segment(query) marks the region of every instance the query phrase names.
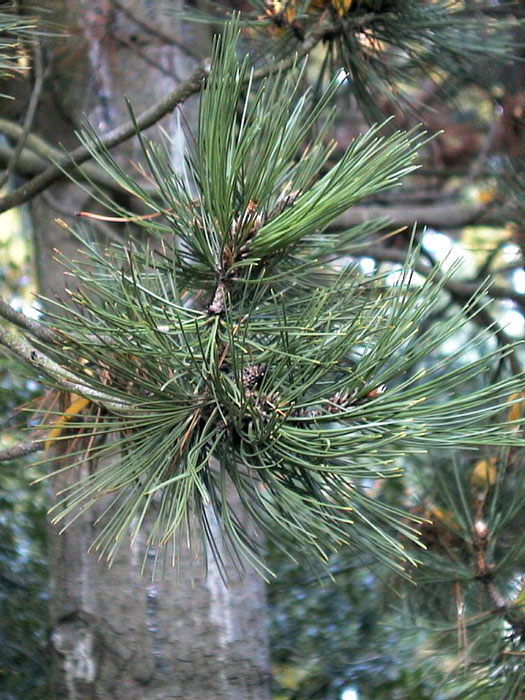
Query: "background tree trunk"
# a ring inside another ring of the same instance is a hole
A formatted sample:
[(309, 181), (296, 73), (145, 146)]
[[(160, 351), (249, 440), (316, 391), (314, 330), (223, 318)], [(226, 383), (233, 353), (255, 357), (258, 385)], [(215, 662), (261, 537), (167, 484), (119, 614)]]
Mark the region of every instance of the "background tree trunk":
[[(169, 570), (158, 583), (149, 583), (140, 573), (144, 548), (141, 542), (120, 551), (111, 569), (86, 552), (96, 533), (96, 511), (89, 512), (59, 536), (56, 527), (49, 527), (51, 585), (52, 645), (55, 661), (55, 696), (69, 700), (98, 699), (152, 700), (159, 698), (214, 700), (263, 700), (267, 699), (268, 664), (263, 581), (253, 572), (225, 587), (214, 564), (210, 564), (207, 576), (194, 576), (190, 553), (186, 553), (179, 576)], [(47, 42), (46, 59), (52, 67), (39, 112), (38, 130), (52, 145), (78, 146), (74, 131), (85, 118), (101, 133), (128, 119), (123, 96), (127, 96), (138, 113), (176, 85), (196, 61), (179, 47), (165, 43), (131, 19), (125, 9), (150, 22), (166, 27), (160, 1), (137, 0), (112, 5), (108, 0), (63, 0), (49, 3), (50, 17), (66, 28), (67, 36)], [(53, 257), (56, 248), (68, 259), (78, 257), (77, 245), (55, 221), (56, 216), (66, 219), (78, 210), (94, 210), (96, 204), (76, 186), (61, 181), (49, 189), (32, 204), (37, 265), (41, 291), (45, 297), (63, 296), (65, 283), (63, 270)], [(184, 41), (191, 45), (191, 54), (206, 55), (208, 38), (201, 26), (194, 35), (185, 27)], [(175, 115), (169, 115), (162, 124), (174, 137), (174, 159), (182, 138)], [(52, 482), (53, 493), (66, 487), (85, 467), (76, 467), (74, 473), (64, 473)], [(119, 151), (124, 159), (132, 158), (137, 144), (128, 144)], [(195, 103), (184, 113), (190, 122)], [(172, 23), (170, 33), (184, 36)]]

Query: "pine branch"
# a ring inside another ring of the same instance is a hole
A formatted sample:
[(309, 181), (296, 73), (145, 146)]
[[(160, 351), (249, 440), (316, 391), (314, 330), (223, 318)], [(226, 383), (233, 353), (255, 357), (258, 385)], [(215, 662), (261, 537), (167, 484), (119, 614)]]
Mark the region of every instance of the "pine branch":
[[(153, 125), (178, 105), (183, 103), (200, 89), (202, 81), (209, 74), (209, 65), (205, 60), (193, 71), (191, 75), (172, 92), (147, 109), (137, 117), (136, 122), (130, 121), (114, 129), (103, 136), (102, 141), (106, 148), (112, 148), (122, 143), (135, 135), (137, 125), (141, 130)], [(84, 146), (80, 146), (69, 154), (62, 155), (55, 165), (51, 166), (27, 183), (0, 198), (0, 213), (29, 201), (38, 194), (92, 157), (92, 153)]]
[[(110, 149), (136, 135), (137, 129), (144, 130), (156, 123), (176, 107), (200, 90), (204, 79), (208, 76), (210, 68), (209, 59), (204, 59), (186, 80), (181, 83), (174, 91), (147, 109), (136, 118), (114, 129), (101, 137), (101, 142), (105, 148)], [(94, 154), (83, 145), (68, 154), (56, 157), (56, 164), (51, 166), (28, 182), (0, 198), (0, 213), (29, 201), (56, 181), (61, 179), (91, 158)], [(270, 62), (261, 69), (254, 71), (253, 77), (245, 80), (258, 80), (291, 67), (302, 57), (308, 54), (331, 30), (329, 25), (316, 26), (308, 36), (300, 50), (280, 62)]]
[[(367, 251), (366, 255), (373, 258), (378, 261), (387, 262), (395, 262), (403, 264), (406, 260), (406, 253), (405, 251), (373, 245)], [(480, 285), (463, 282), (448, 278), (444, 284), (445, 288), (454, 296), (462, 302), (474, 296)], [(525, 294), (518, 292), (513, 289), (491, 284), (487, 290), (487, 295), (494, 299), (510, 299), (520, 306), (520, 308), (525, 309)], [(431, 273), (436, 274), (434, 268), (420, 261), (414, 265), (414, 270), (425, 277)], [(437, 279), (444, 279), (443, 274), (438, 272)]]
[(77, 376), (54, 361), (41, 351), (32, 345), (22, 336), (16, 336), (0, 326), (0, 343), (31, 367), (44, 373), (62, 388), (66, 390), (86, 397), (110, 410), (119, 411), (133, 410), (135, 408), (132, 403), (124, 400), (119, 400), (115, 397), (94, 389)]
[[(206, 513), (213, 512), (229, 547), (262, 569), (259, 543), (235, 515), (229, 482), (258, 530), (286, 552), (309, 547), (323, 560), (342, 546), (351, 544), (403, 572), (403, 562), (415, 560), (401, 540), (417, 543), (418, 535), (404, 513), (371, 494), (369, 483), (401, 476), (400, 458), (435, 448), (525, 444), (507, 408), (523, 385), (524, 373), (509, 377), (503, 360), (516, 346), (494, 347), (491, 327), (473, 336), (470, 323), (489, 303), (487, 285), (448, 308), (438, 324), (428, 323), (441, 308), (454, 271), (425, 267), (424, 283), (412, 284), (411, 277), (419, 264), (416, 251), (409, 251), (398, 280), (391, 283), (383, 274), (365, 278), (353, 264), (340, 269), (326, 261), (347, 258), (378, 230), (372, 225), (358, 226), (341, 233), (325, 233), (336, 217), (365, 198), (396, 188), (403, 177), (413, 171), (423, 136), (416, 131), (385, 134), (378, 125), (354, 140), (334, 165), (328, 133), (335, 82), (318, 101), (301, 94), (301, 70), (254, 85), (249, 59), (237, 60), (238, 24), (232, 24), (216, 45), (201, 100), (198, 134), (185, 155), (183, 173), (174, 172), (169, 148), (147, 141), (133, 115), (130, 121), (142, 147), (141, 175), (157, 192), (148, 192), (113, 157), (104, 138), (87, 128), (80, 134), (84, 151), (148, 210), (138, 217), (96, 187), (93, 195), (114, 214), (103, 219), (133, 222), (145, 230), (149, 244), (136, 240), (107, 247), (85, 240), (82, 262), (64, 261), (78, 283), (67, 304), (50, 300), (48, 317), (63, 340), (43, 353), (23, 339), (3, 334), (0, 341), (62, 386), (109, 409), (96, 416), (71, 414), (64, 439), (69, 446), (88, 431), (97, 449), (77, 452), (78, 463), (103, 458), (105, 466), (72, 487), (56, 508), (56, 520), (75, 518), (103, 494), (114, 494), (94, 546), (111, 558), (131, 527), (135, 536), (155, 497), (155, 513), (149, 543), (157, 547), (186, 535), (190, 541), (210, 537)], [(469, 336), (455, 352), (443, 354), (442, 347), (462, 333)], [(495, 380), (490, 375), (496, 361), (503, 367)]]
[(45, 343), (49, 343), (54, 344), (60, 341), (60, 337), (55, 333), (45, 326), (17, 311), (4, 300), (0, 296), (0, 316), (1, 316), (21, 329), (27, 331), (40, 340)]
[(30, 455), (40, 451), (44, 450), (44, 440), (32, 439), (8, 448), (0, 449), (0, 462), (9, 461)]
[[(264, 3), (254, 0), (246, 5), (244, 16), (261, 55), (278, 54), (286, 56), (302, 43), (312, 26), (328, 17), (333, 21), (333, 31), (326, 36), (326, 57), (319, 70), (319, 84), (324, 80), (334, 78), (339, 71), (346, 70), (349, 86), (364, 114), (376, 122), (395, 107), (405, 108), (412, 104), (413, 96), (406, 85), (416, 85), (422, 76), (443, 76), (442, 91), (447, 91), (447, 76), (463, 75), (475, 78), (472, 69), (482, 57), (505, 61), (511, 48), (512, 19), (496, 23), (479, 13), (469, 16), (462, 11), (461, 4), (454, 6), (444, 0), (424, 4), (415, 0), (396, 0), (385, 2), (340, 2), (336, 0), (321, 2), (304, 2)], [(201, 21), (206, 17), (205, 12), (188, 10), (187, 15)], [(212, 2), (215, 7), (225, 15), (224, 7)], [(474, 1), (474, 6), (479, 10), (483, 3)]]

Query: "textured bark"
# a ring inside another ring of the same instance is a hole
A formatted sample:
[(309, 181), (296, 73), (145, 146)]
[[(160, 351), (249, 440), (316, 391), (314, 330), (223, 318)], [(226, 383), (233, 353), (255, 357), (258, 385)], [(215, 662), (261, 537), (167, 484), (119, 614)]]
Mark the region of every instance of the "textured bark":
[[(141, 543), (121, 549), (111, 569), (86, 552), (96, 533), (96, 517), (103, 505), (78, 519), (61, 535), (50, 525), (52, 639), (56, 697), (65, 700), (154, 700), (162, 698), (212, 700), (267, 700), (268, 666), (263, 583), (252, 571), (226, 588), (212, 563), (206, 576), (195, 576), (192, 553), (186, 553), (178, 577), (170, 570), (156, 583), (149, 583), (140, 574), (143, 552)], [(173, 46), (164, 45), (105, 0), (55, 0), (49, 4), (55, 18), (69, 28), (69, 36), (52, 42), (47, 51), (52, 63), (51, 80), (45, 92), (39, 114), (39, 133), (53, 145), (78, 146), (73, 129), (86, 118), (101, 131), (111, 129), (127, 117), (123, 95), (140, 111), (176, 83), (171, 73), (183, 78), (193, 66), (195, 61)], [(42, 293), (48, 297), (63, 296), (65, 283), (63, 271), (54, 258), (54, 248), (70, 259), (78, 256), (78, 246), (54, 220), (81, 209), (94, 211), (96, 206), (89, 196), (69, 183), (57, 183), (32, 204), (37, 262)], [(166, 23), (158, 12), (159, 3), (137, 0), (122, 4), (151, 22)], [(54, 478), (51, 489), (58, 492), (87, 470), (85, 465)], [(191, 42), (192, 53), (199, 52), (200, 36), (191, 37), (186, 29), (183, 40)], [(135, 145), (129, 144), (120, 152), (123, 159), (132, 159)], [(171, 114), (162, 124), (171, 133), (177, 118)], [(181, 143), (174, 141), (174, 160)], [(151, 64), (145, 63), (140, 54), (146, 53)], [(192, 106), (185, 116), (191, 120)], [(202, 56), (210, 48), (203, 45)], [(151, 67), (158, 62), (162, 70)]]

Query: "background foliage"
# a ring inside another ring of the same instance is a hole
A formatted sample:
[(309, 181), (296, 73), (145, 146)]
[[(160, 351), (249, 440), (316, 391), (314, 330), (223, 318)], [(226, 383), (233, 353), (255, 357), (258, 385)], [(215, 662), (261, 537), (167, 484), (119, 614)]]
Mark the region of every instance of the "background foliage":
[[(48, 640), (48, 611), (47, 591), (48, 575), (46, 553), (46, 512), (44, 486), (31, 486), (32, 476), (24, 460), (15, 459), (3, 463), (0, 473), (0, 664), (0, 687), (6, 700), (22, 698), (46, 698), (48, 671), (45, 660)], [(24, 233), (23, 223), (20, 218), (3, 214), (2, 219), (0, 282), (2, 297), (10, 299), (19, 304), (31, 303), (33, 289), (30, 262), (30, 243)], [(0, 359), (0, 411), (2, 431), (2, 447), (11, 446), (24, 439), (23, 425), (25, 417), (20, 414), (19, 406), (31, 400), (39, 391), (38, 385), (28, 377), (22, 364), (4, 354)]]

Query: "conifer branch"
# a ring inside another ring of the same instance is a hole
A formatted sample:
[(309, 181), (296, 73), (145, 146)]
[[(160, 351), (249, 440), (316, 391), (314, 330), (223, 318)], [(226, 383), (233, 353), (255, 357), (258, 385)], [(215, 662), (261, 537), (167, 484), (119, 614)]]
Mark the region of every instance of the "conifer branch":
[(22, 336), (16, 336), (0, 326), (0, 343), (28, 365), (41, 372), (58, 384), (63, 389), (84, 396), (110, 410), (120, 411), (133, 410), (134, 406), (129, 402), (104, 393), (93, 388), (83, 381), (80, 377), (66, 369), (31, 344)]
[[(209, 74), (209, 63), (204, 61), (171, 93), (157, 102), (137, 117), (136, 123), (131, 120), (105, 134), (101, 139), (105, 147), (110, 149), (124, 142), (136, 134), (136, 125), (142, 130), (156, 123), (177, 106), (183, 103), (200, 89), (202, 81)], [(42, 173), (23, 185), (0, 198), (0, 213), (29, 201), (52, 184), (92, 157), (92, 153), (83, 145), (68, 154), (62, 155), (55, 165), (49, 167)]]
[[(381, 246), (372, 245), (367, 250), (366, 255), (380, 262), (394, 262), (403, 264), (406, 260), (406, 252), (392, 248), (388, 248)], [(473, 296), (479, 288), (479, 285), (448, 278), (444, 283), (445, 288), (454, 296), (463, 301)], [(492, 283), (487, 290), (487, 295), (494, 299), (509, 299), (515, 302), (523, 309), (525, 309), (525, 294), (519, 292), (514, 289), (499, 286)], [(435, 269), (422, 261), (415, 262), (414, 270), (420, 274), (426, 277), (430, 274), (436, 274)], [(437, 279), (444, 279), (443, 274), (438, 272)]]
[(9, 461), (30, 455), (43, 450), (45, 445), (44, 440), (32, 439), (17, 444), (8, 448), (0, 449), (0, 462)]
[[(525, 444), (505, 406), (523, 386), (523, 372), (509, 377), (502, 359), (512, 354), (515, 346), (493, 347), (490, 328), (472, 336), (470, 323), (489, 302), (488, 288), (455, 291), (461, 304), (451, 306), (438, 324), (431, 323), (454, 272), (424, 267), (425, 282), (413, 285), (410, 277), (419, 264), (416, 250), (403, 257), (401, 275), (392, 285), (383, 275), (362, 276), (353, 264), (340, 269), (329, 261), (354, 256), (360, 245), (378, 231), (370, 224), (324, 235), (339, 215), (365, 198), (394, 189), (403, 177), (415, 170), (423, 135), (416, 130), (388, 134), (378, 125), (354, 140), (334, 165), (328, 136), (335, 81), (318, 100), (299, 93), (303, 73), (282, 74), (254, 86), (249, 58), (237, 59), (239, 25), (233, 22), (215, 46), (209, 77), (203, 82), (198, 133), (185, 154), (183, 174), (173, 172), (171, 151), (142, 137), (140, 122), (130, 119), (145, 157), (138, 167), (155, 192), (148, 191), (112, 157), (107, 141), (88, 128), (82, 132), (84, 158), (92, 155), (105, 172), (141, 202), (148, 214), (137, 216), (102, 191), (94, 191), (109, 211), (104, 220), (132, 221), (161, 243), (152, 246), (137, 240), (108, 247), (86, 240), (81, 262), (64, 261), (80, 285), (52, 317), (54, 331), (63, 338), (41, 353), (39, 344), (2, 332), (0, 341), (60, 386), (109, 409), (87, 421), (101, 449), (78, 457), (86, 462), (107, 455), (107, 466), (75, 484), (57, 507), (57, 520), (70, 518), (90, 507), (99, 494), (114, 494), (94, 547), (111, 557), (128, 533), (133, 514), (148, 512), (154, 492), (159, 499), (149, 543), (159, 547), (186, 528), (189, 539), (208, 536), (206, 509), (211, 508), (230, 547), (261, 569), (260, 544), (236, 517), (227, 481), (258, 529), (283, 550), (310, 547), (323, 561), (341, 546), (350, 543), (398, 569), (415, 558), (401, 542), (419, 540), (405, 513), (370, 494), (369, 482), (401, 476), (400, 457), (439, 447)], [(454, 352), (443, 356), (441, 348), (464, 330), (471, 338)], [(68, 422), (67, 444), (85, 434), (86, 420)], [(504, 367), (496, 379), (487, 381), (495, 361)], [(31, 332), (18, 317), (12, 322)]]
[(28, 331), (32, 335), (45, 343), (53, 343), (60, 342), (59, 336), (47, 327), (22, 313), (17, 311), (9, 304), (5, 300), (0, 297), (0, 315), (5, 319), (19, 328)]
[[(131, 120), (107, 133), (101, 137), (101, 144), (108, 149), (113, 148), (137, 134), (137, 129), (142, 131), (155, 124), (167, 114), (200, 90), (203, 82), (210, 72), (210, 60), (205, 58), (193, 71), (174, 91), (141, 113), (135, 120)], [(56, 181), (61, 179), (91, 158), (93, 154), (84, 144), (67, 154), (61, 154), (56, 160), (56, 164), (51, 166), (28, 182), (0, 198), (0, 213), (29, 201)], [(275, 63), (270, 62), (267, 66), (255, 71), (252, 78), (258, 80), (291, 67), (302, 57), (308, 54), (316, 44), (331, 31), (330, 27), (323, 25), (317, 27), (309, 34), (300, 50), (282, 61)]]

